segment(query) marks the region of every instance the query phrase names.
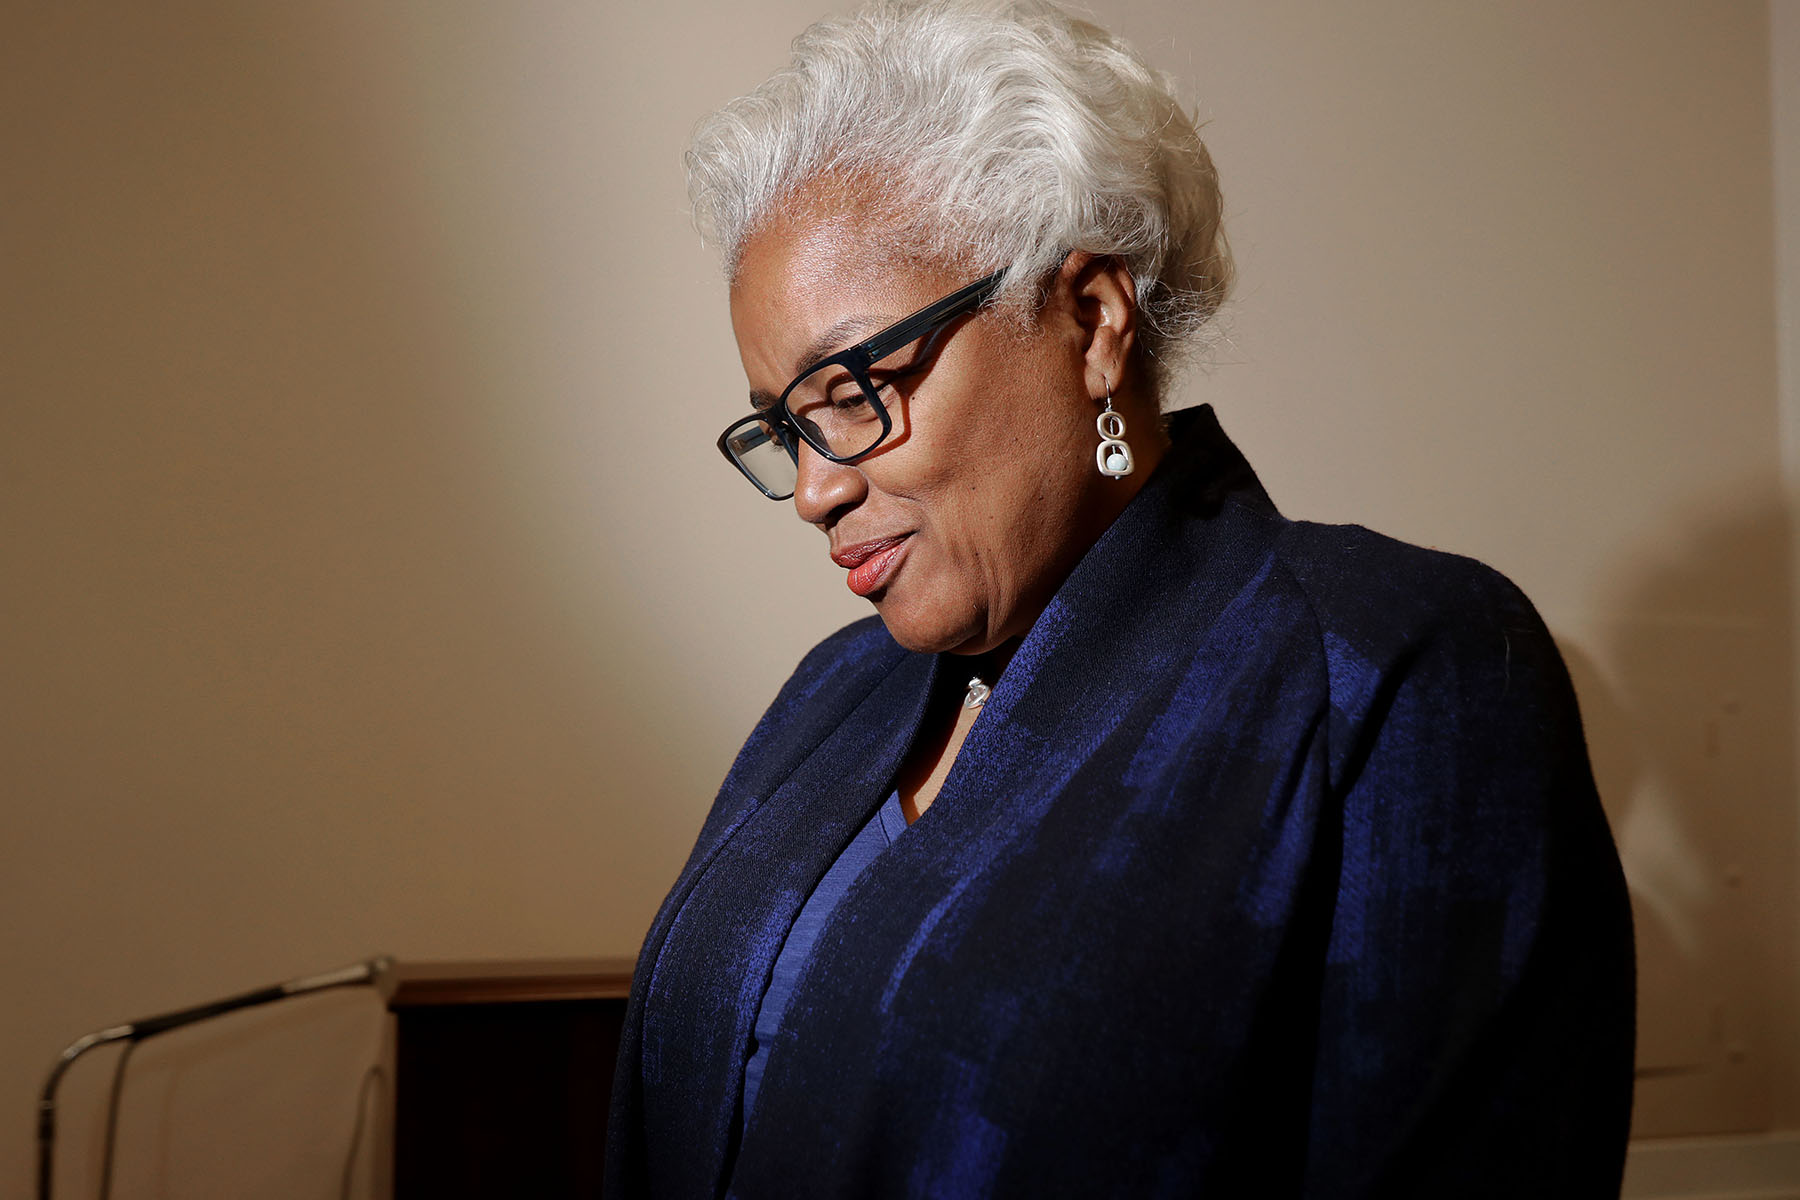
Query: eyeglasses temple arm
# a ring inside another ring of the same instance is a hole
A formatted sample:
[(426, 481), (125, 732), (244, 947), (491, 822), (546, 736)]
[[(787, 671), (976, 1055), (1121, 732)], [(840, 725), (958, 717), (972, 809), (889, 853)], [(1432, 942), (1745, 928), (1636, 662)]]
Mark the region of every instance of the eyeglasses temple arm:
[(914, 340), (929, 328), (985, 302), (997, 289), (1008, 269), (1002, 268), (904, 319), (873, 339), (854, 348), (866, 355), (866, 362), (878, 361), (894, 350)]

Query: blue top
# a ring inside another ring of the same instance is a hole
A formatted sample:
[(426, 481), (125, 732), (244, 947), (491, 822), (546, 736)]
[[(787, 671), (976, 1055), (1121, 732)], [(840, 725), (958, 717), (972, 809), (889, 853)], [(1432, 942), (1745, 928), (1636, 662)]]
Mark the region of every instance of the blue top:
[(770, 981), (757, 1011), (752, 1042), (753, 1052), (746, 1068), (743, 1088), (742, 1121), (747, 1125), (770, 1051), (797, 980), (822, 929), (858, 876), (908, 828), (896, 789), (845, 847), (814, 889), (798, 915), (777, 956)]

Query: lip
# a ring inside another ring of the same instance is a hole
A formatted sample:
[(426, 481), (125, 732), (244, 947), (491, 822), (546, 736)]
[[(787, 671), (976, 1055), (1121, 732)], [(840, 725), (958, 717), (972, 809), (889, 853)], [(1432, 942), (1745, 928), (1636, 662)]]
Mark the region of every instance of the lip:
[(864, 542), (831, 552), (831, 558), (839, 566), (848, 568), (847, 585), (855, 595), (866, 597), (884, 586), (903, 558), (910, 534)]

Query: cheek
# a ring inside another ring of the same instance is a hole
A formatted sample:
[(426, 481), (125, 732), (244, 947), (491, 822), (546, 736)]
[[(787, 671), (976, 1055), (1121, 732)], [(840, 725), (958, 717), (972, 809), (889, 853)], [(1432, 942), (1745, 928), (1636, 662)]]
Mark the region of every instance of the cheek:
[(971, 430), (980, 436), (944, 449), (920, 498), (931, 530), (954, 565), (970, 573), (969, 585), (1002, 590), (1027, 587), (1064, 540), (1085, 495), (1084, 466), (1091, 471), (1091, 452), (1068, 417), (1042, 405), (1010, 405), (1004, 420), (971, 422)]
[(1035, 341), (1019, 342), (1002, 333), (993, 333), (955, 364), (957, 370), (943, 380), (943, 387), (920, 397), (918, 433), (920, 444), (939, 465), (940, 482), (979, 494), (995, 485), (1016, 493), (1021, 486), (1039, 478), (1045, 465), (1053, 465), (1080, 420), (1071, 410), (1071, 381), (1054, 373), (1055, 357)]
[(1005, 592), (1025, 587), (1066, 532), (1084, 494), (1083, 462), (1091, 472), (1092, 447), (1083, 439), (1081, 376), (1069, 376), (1054, 348), (992, 330), (986, 338), (972, 338), (958, 356), (942, 358), (926, 383), (908, 398), (903, 411), (904, 444), (882, 461), (870, 461), (865, 469), (872, 489), (913, 510), (911, 520), (931, 537), (934, 561), (948, 573), (933, 581), (933, 590)]

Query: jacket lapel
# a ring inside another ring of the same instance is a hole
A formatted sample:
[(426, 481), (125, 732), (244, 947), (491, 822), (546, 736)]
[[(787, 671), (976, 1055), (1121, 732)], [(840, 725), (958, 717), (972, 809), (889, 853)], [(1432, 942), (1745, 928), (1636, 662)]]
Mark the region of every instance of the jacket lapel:
[(683, 1150), (667, 1161), (649, 1162), (650, 1181), (659, 1196), (712, 1196), (729, 1155), (736, 1124), (735, 1109), (719, 1096), (740, 1094), (752, 1024), (776, 956), (800, 908), (839, 853), (882, 802), (922, 720), (938, 667), (932, 655), (901, 655), (845, 717), (823, 732), (810, 725), (770, 731), (768, 753), (793, 758), (795, 742), (815, 741), (767, 798), (755, 797), (756, 784), (770, 782), (765, 770), (735, 782), (737, 814), (690, 863), (640, 958), (639, 973), (647, 978), (640, 1009), (642, 1120), (672, 1134), (658, 1144)]

